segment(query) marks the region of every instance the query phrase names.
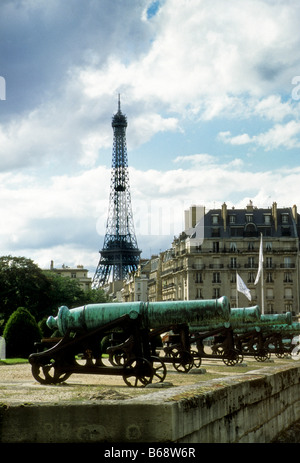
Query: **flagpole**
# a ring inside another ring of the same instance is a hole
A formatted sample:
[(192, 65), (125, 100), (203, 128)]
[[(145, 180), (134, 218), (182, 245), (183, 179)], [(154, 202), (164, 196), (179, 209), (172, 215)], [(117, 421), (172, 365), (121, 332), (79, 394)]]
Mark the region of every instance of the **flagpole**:
[(236, 272), (236, 306), (238, 309), (238, 292), (237, 277), (238, 279), (237, 274), (237, 270)]
[(264, 283), (263, 266), (263, 261), (262, 261), (261, 278), (261, 292), (262, 308), (262, 314), (264, 314)]

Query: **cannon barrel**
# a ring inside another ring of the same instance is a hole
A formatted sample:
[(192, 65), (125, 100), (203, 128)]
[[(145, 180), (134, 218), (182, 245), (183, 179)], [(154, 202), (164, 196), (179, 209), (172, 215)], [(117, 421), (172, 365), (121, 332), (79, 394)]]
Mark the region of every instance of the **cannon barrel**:
[(237, 308), (231, 309), (229, 321), (223, 323), (211, 325), (192, 326), (190, 330), (194, 332), (206, 331), (211, 329), (226, 328), (232, 328), (236, 333), (249, 332), (252, 330), (261, 331), (277, 325), (284, 326), (288, 326), (292, 324), (292, 316), (290, 311), (284, 314), (273, 314), (261, 315), (259, 306), (258, 305), (248, 308)]
[(242, 324), (233, 326), (234, 332), (237, 334), (245, 333), (256, 330), (257, 332), (274, 331), (280, 332), (282, 329), (287, 330), (291, 327), (292, 323), (292, 316), (291, 312), (288, 312), (284, 314), (273, 314), (261, 315), (260, 319), (256, 323)]
[(284, 314), (271, 314), (261, 315), (260, 324), (261, 325), (265, 325), (263, 324), (270, 325), (286, 325), (284, 324), (291, 325), (292, 323), (292, 316), (291, 312), (287, 312)]
[(143, 327), (153, 329), (165, 326), (183, 324), (196, 325), (215, 323), (221, 323), (229, 320), (230, 312), (230, 305), (226, 295), (218, 299), (195, 301), (181, 301), (149, 302), (115, 303), (91, 304), (72, 309), (69, 309), (65, 306), (60, 307), (56, 317), (50, 316), (47, 321), (48, 327), (53, 330), (58, 330), (62, 336), (68, 331), (91, 330), (98, 328), (127, 314), (131, 319), (135, 319), (140, 316)]
[(294, 323), (288, 324), (281, 324), (269, 325), (262, 328), (266, 331), (270, 331), (278, 333), (282, 333), (282, 335), (286, 334), (287, 335), (296, 334), (294, 335), (300, 334), (300, 325), (299, 321)]
[(230, 318), (230, 323), (233, 327), (237, 324), (251, 324), (259, 322), (261, 318), (261, 313), (260, 309), (258, 305), (255, 306), (247, 308), (237, 308), (231, 309)]
[(197, 331), (205, 331), (214, 329), (225, 328), (234, 328), (238, 326), (250, 325), (252, 326), (259, 323), (261, 315), (260, 309), (258, 305), (252, 307), (242, 308), (237, 308), (231, 309), (230, 313), (229, 320), (218, 323), (214, 323), (210, 325), (207, 324), (203, 325), (194, 326), (190, 326), (190, 331), (194, 332)]

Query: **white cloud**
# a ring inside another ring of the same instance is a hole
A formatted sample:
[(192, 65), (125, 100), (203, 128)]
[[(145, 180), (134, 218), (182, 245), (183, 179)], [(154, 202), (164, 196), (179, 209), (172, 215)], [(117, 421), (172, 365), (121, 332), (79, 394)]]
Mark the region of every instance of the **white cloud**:
[[(95, 268), (99, 257), (98, 251), (102, 248), (108, 208), (109, 186), (110, 171), (101, 168), (95, 168), (75, 177), (65, 175), (53, 178), (44, 187), (36, 184), (33, 178), (3, 174), (1, 178), (2, 188), (0, 193), (1, 209), (1, 238), (3, 254), (24, 255), (34, 259), (40, 266), (48, 266), (51, 260), (69, 265), (82, 264), (91, 269)], [(190, 156), (191, 167), (164, 172), (157, 170), (142, 171), (130, 168), (130, 178), (135, 227), (139, 245), (144, 251), (143, 257), (149, 257), (150, 250), (156, 252), (170, 246), (174, 235), (178, 235), (184, 227), (184, 210), (192, 204), (198, 203), (205, 205), (206, 209), (219, 208), (224, 201), (230, 206), (245, 207), (250, 198), (257, 207), (268, 207), (275, 201), (282, 206), (300, 205), (300, 195), (298, 186), (300, 181), (300, 169), (259, 172), (254, 172), (238, 159), (228, 163), (220, 158), (213, 164), (209, 156), (202, 159), (200, 164), (194, 164), (194, 157)]]
[(196, 154), (192, 155), (178, 156), (174, 159), (174, 163), (183, 163), (190, 162), (194, 164), (200, 164), (202, 163), (207, 164), (216, 163), (216, 160), (214, 156), (205, 153), (203, 154)]
[(288, 149), (300, 147), (300, 122), (292, 120), (285, 124), (275, 124), (274, 127), (265, 133), (260, 134), (253, 137), (254, 142), (261, 146), (263, 146), (267, 151), (278, 147), (282, 147)]
[[(0, 25), (13, 47), (8, 50), (1, 42), (1, 56), (6, 57), (8, 66), (7, 95), (0, 125), (0, 184), (2, 253), (24, 253), (45, 265), (52, 260), (70, 265), (80, 263), (88, 266), (96, 262), (105, 228), (109, 194), (110, 161), (112, 134), (109, 118), (117, 109), (117, 93), (121, 93), (122, 108), (128, 116), (128, 148), (142, 146), (141, 153), (155, 135), (170, 135), (159, 148), (150, 146), (151, 155), (145, 170), (130, 163), (130, 181), (137, 234), (146, 251), (163, 248), (168, 239), (182, 230), (184, 208), (196, 203), (204, 204), (207, 208), (218, 207), (225, 201), (230, 205), (244, 208), (250, 197), (258, 207), (269, 206), (274, 201), (283, 205), (300, 204), (299, 187), (300, 173), (299, 169), (266, 171), (258, 161), (267, 150), (298, 148), (300, 128), (298, 103), (290, 98), (292, 77), (299, 74), (300, 42), (299, 17), (300, 5), (297, 1), (225, 0), (165, 0), (153, 18), (147, 14), (151, 1), (120, 2), (117, 7), (110, 0), (90, 3), (89, 7), (73, 0), (63, 5), (55, 0), (45, 10), (40, 2), (18, 2), (19, 10), (12, 1), (5, 2), (5, 15), (0, 15)], [(258, 162), (253, 170), (247, 163), (247, 156), (242, 151), (245, 147), (256, 148)], [(168, 154), (169, 169), (161, 168), (162, 152)], [(213, 145), (217, 132), (225, 153), (216, 151), (221, 145)], [(189, 143), (192, 137), (197, 140), (193, 149)], [(289, 165), (285, 153), (282, 161)], [(174, 147), (174, 140), (183, 143)], [(228, 155), (228, 145), (234, 152)], [(193, 134), (188, 126), (193, 123)]]
[(219, 133), (219, 139), (225, 143), (233, 145), (237, 145), (254, 144), (263, 148), (267, 151), (282, 147), (288, 149), (296, 148), (300, 147), (300, 122), (292, 120), (284, 124), (276, 124), (266, 132), (251, 136), (245, 133), (240, 135), (234, 136), (231, 135), (230, 131), (222, 132)]

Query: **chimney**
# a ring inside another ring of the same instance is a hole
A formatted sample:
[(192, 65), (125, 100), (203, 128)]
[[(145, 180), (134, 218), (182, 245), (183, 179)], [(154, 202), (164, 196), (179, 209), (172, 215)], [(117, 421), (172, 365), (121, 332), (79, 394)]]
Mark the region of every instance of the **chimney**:
[(224, 202), (222, 206), (222, 215), (223, 221), (224, 231), (226, 231), (227, 223), (227, 206), (225, 202)]
[(277, 203), (275, 202), (273, 202), (272, 207), (272, 216), (274, 221), (275, 227), (276, 232), (278, 227), (277, 210)]
[(296, 224), (297, 224), (297, 206), (295, 205), (293, 205), (292, 210), (292, 214)]

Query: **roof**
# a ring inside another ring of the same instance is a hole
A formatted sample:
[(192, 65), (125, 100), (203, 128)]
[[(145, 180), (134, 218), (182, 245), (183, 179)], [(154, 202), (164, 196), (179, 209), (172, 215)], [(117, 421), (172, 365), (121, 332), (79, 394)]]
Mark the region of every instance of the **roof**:
[[(296, 213), (297, 224), (294, 217), (292, 208), (277, 208), (276, 206), (271, 208), (257, 208), (252, 206), (248, 206), (244, 209), (227, 209), (225, 203), (221, 209), (213, 209), (207, 212), (204, 217), (204, 238), (242, 238), (246, 237), (251, 238), (255, 238), (259, 237), (261, 232), (266, 237), (285, 237), (298, 238), (300, 233), (300, 215)], [(227, 225), (224, 228), (224, 218)]]

